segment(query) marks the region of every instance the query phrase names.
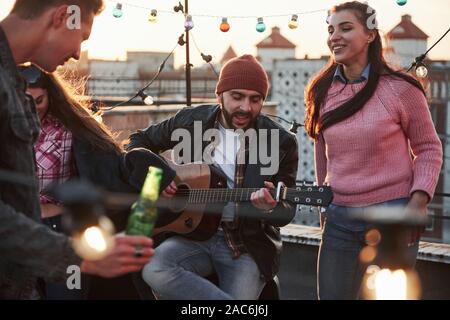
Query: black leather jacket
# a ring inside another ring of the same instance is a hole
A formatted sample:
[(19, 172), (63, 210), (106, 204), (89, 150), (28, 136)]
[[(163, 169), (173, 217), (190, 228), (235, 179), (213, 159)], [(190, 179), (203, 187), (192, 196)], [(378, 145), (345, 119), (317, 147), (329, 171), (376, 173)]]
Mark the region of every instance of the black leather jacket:
[[(265, 214), (269, 219), (256, 219), (248, 218), (250, 212), (259, 211), (249, 203), (239, 206), (239, 213), (246, 212), (239, 220), (239, 231), (248, 251), (255, 260), (266, 279), (270, 279), (278, 272), (280, 255), (282, 245), (279, 228), (291, 221), (295, 214), (295, 206), (290, 206), (283, 203), (278, 204), (271, 214)], [(160, 123), (138, 131), (130, 136), (129, 150), (138, 147), (148, 148), (156, 153), (173, 148), (179, 141), (171, 141), (171, 135), (174, 130), (181, 128), (188, 130), (193, 138), (191, 142), (192, 150), (196, 150), (194, 146), (194, 121), (202, 121), (202, 135), (206, 130), (214, 127), (220, 107), (219, 105), (202, 105), (197, 107), (191, 107), (181, 110), (173, 117)], [(258, 155), (258, 164), (247, 164), (243, 185), (244, 188), (257, 187), (263, 187), (265, 180), (271, 181), (276, 185), (280, 180), (288, 186), (294, 186), (297, 174), (298, 160), (298, 146), (295, 136), (265, 116), (259, 115), (256, 121), (255, 128), (258, 133), (262, 129), (279, 129), (279, 168), (277, 173), (271, 176), (261, 174), (262, 165)], [(202, 152), (211, 141), (203, 141), (201, 151), (198, 147), (197, 152)], [(198, 159), (199, 155), (192, 152), (192, 160)], [(268, 142), (269, 155), (271, 148), (271, 140), (269, 137)]]

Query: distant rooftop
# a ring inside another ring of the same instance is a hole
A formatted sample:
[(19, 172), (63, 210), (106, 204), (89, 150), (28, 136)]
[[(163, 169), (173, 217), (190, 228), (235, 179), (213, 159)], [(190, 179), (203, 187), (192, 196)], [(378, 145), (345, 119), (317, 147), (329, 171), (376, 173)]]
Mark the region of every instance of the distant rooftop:
[(257, 49), (266, 48), (278, 48), (295, 49), (296, 45), (283, 36), (280, 32), (280, 28), (278, 27), (273, 27), (272, 30), (271, 34), (256, 45)]
[(423, 40), (428, 40), (428, 35), (423, 32), (418, 26), (413, 23), (410, 15), (407, 14), (402, 16), (400, 24), (398, 24), (391, 30), (387, 34), (388, 39), (404, 39)]

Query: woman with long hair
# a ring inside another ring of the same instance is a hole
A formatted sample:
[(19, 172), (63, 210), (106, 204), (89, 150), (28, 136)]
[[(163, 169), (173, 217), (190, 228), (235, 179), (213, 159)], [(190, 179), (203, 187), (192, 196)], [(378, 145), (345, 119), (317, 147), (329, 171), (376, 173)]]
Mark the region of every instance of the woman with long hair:
[[(162, 183), (164, 185), (171, 176), (170, 172), (159, 159), (148, 151), (138, 150), (129, 157), (115, 140), (110, 130), (96, 119), (90, 110), (90, 101), (82, 97), (82, 92), (77, 86), (71, 85), (58, 75), (46, 73), (34, 65), (20, 67), (21, 74), (28, 82), (28, 93), (34, 101), (37, 113), (41, 122), (40, 134), (35, 146), (36, 163), (40, 194), (41, 214), (44, 223), (57, 232), (62, 232), (61, 223), (62, 204), (47, 194), (46, 190), (51, 184), (64, 182), (70, 179), (79, 178), (88, 180), (95, 185), (110, 191), (139, 193), (149, 165), (163, 167), (166, 177)], [(118, 236), (114, 237), (116, 244), (112, 252), (104, 259), (104, 263), (97, 263), (95, 267), (110, 268), (112, 277), (139, 271), (153, 254), (152, 241), (146, 237), (136, 236)], [(48, 299), (67, 299), (93, 297), (86, 286), (91, 286), (93, 278), (97, 282), (102, 280), (91, 277), (89, 282), (82, 282), (83, 292), (68, 290), (65, 284), (46, 284)], [(109, 280), (101, 285), (110, 285), (109, 298), (130, 298), (130, 293), (132, 298), (139, 298), (135, 290), (128, 288), (110, 288), (112, 284), (116, 286), (120, 283)], [(124, 210), (119, 212), (107, 212), (119, 232), (125, 228), (129, 210)], [(135, 254), (137, 244), (141, 248), (139, 254)], [(122, 279), (122, 284), (132, 284)]]
[[(375, 11), (366, 4), (355, 1), (340, 4), (330, 10), (328, 20), (328, 46), (332, 54), (328, 64), (312, 79), (305, 92), (306, 113), (305, 124), (308, 135), (314, 139), (316, 179), (319, 185), (328, 184), (334, 189), (334, 201), (321, 216), (323, 232), (318, 261), (318, 294), (320, 299), (354, 299), (358, 297), (365, 266), (359, 260), (360, 251), (365, 245), (365, 234), (369, 227), (368, 223), (350, 218), (354, 216), (362, 216), (370, 206), (400, 206), (427, 214), (427, 204), (432, 200), (442, 164), (442, 148), (429, 112), (424, 90), (419, 82), (408, 74), (396, 71), (387, 64), (383, 57), (382, 43), (375, 18)], [(415, 264), (419, 237), (417, 229), (411, 228), (411, 237), (405, 242), (403, 250), (412, 268)]]
[[(28, 92), (33, 98), (38, 115), (41, 122), (41, 128), (39, 137), (35, 147), (37, 170), (39, 181), (42, 218), (51, 218), (61, 212), (61, 206), (44, 193), (46, 188), (53, 183), (62, 183), (77, 175), (77, 169), (73, 149), (75, 141), (81, 141), (89, 144), (90, 149), (113, 155), (118, 155), (122, 152), (122, 148), (115, 140), (110, 130), (93, 115), (90, 109), (90, 100), (81, 98), (83, 85), (71, 85), (56, 73), (48, 74), (33, 66), (26, 66), (20, 68), (28, 83)], [(56, 223), (50, 223), (51, 227)]]

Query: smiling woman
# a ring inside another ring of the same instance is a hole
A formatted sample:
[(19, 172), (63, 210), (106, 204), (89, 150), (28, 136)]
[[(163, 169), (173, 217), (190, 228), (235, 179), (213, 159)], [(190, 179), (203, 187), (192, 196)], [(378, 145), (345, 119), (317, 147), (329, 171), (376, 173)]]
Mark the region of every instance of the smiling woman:
[[(305, 95), (306, 111), (305, 126), (310, 137), (314, 138), (316, 176), (318, 185), (328, 184), (333, 188), (334, 196), (333, 202), (321, 216), (323, 231), (318, 263), (318, 294), (321, 299), (357, 299), (366, 261), (359, 261), (359, 254), (365, 244), (365, 235), (371, 225), (351, 218), (362, 218), (370, 206), (397, 206), (397, 210), (410, 209), (426, 215), (427, 203), (432, 199), (439, 176), (442, 163), (442, 147), (433, 124), (423, 89), (418, 81), (408, 74), (394, 70), (384, 61), (381, 39), (376, 24), (368, 23), (374, 10), (366, 4), (354, 1), (341, 4), (332, 8), (329, 19), (327, 44), (332, 54), (327, 66), (311, 80)], [(406, 237), (400, 245), (402, 254), (409, 257), (406, 268), (414, 268), (420, 235), (418, 228), (408, 228)]]

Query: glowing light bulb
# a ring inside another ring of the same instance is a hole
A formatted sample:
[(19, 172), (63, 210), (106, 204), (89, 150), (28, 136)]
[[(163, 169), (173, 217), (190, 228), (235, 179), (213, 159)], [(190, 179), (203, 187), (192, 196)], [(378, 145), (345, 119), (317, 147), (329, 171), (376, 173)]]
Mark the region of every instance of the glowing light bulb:
[(114, 228), (112, 222), (105, 216), (101, 216), (98, 221), (98, 224), (88, 228), (81, 233), (73, 237), (73, 245), (74, 249), (80, 257), (90, 260), (98, 260), (104, 258), (114, 248)]
[(192, 21), (192, 17), (191, 15), (187, 15), (186, 18), (184, 26), (185, 26), (186, 31), (187, 31), (191, 30), (194, 26), (193, 19)]
[(157, 11), (156, 9), (152, 9), (148, 19), (149, 22), (154, 23), (157, 21)]
[(298, 15), (293, 14), (291, 19), (289, 23), (288, 22), (288, 27), (291, 29), (296, 29), (298, 26)]
[(376, 300), (407, 300), (407, 278), (405, 272), (401, 269), (393, 271), (387, 269), (383, 269), (376, 273), (374, 281), (376, 296)]
[(265, 31), (266, 30), (266, 26), (264, 22), (262, 17), (261, 17), (257, 19), (256, 31), (261, 33)]
[(145, 97), (147, 98), (143, 98), (145, 99), (143, 100), (145, 105), (153, 105), (154, 101), (153, 97), (149, 96)]
[(220, 25), (220, 30), (223, 32), (228, 32), (230, 28), (230, 26), (228, 22), (226, 17), (223, 17), (222, 19), (222, 23)]
[(376, 265), (370, 265), (367, 269), (363, 281), (363, 285), (361, 289), (361, 298), (368, 300), (411, 300), (420, 299), (421, 295), (421, 287), (420, 280), (416, 271), (409, 269), (400, 269), (392, 270), (385, 268), (381, 268)]
[(106, 241), (104, 237), (100, 228), (96, 227), (91, 227), (85, 230), (83, 237), (84, 236), (88, 245), (94, 249), (101, 252), (105, 250), (107, 246)]
[(425, 65), (422, 64), (418, 66), (417, 67), (415, 71), (417, 76), (421, 78), (423, 78), (427, 77), (428, 71)]
[(115, 8), (113, 10), (113, 15), (115, 18), (119, 18), (122, 17), (123, 13), (122, 9), (122, 5), (121, 3), (117, 3)]
[(407, 0), (396, 0), (396, 3), (400, 6), (402, 6), (406, 4), (407, 2)]

